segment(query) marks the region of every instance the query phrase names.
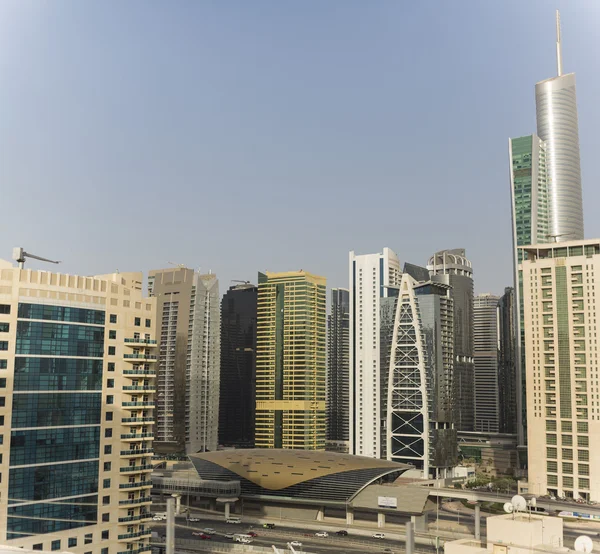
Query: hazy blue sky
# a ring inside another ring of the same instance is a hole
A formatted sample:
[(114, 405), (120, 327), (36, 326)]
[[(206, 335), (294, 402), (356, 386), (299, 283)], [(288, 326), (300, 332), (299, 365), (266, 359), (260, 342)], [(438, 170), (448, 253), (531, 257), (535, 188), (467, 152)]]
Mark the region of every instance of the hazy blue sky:
[[(218, 272), (223, 292), (231, 279), (256, 280), (257, 270), (283, 271), (302, 268), (326, 276), (331, 286), (347, 286), (348, 250), (366, 253), (392, 247), (403, 261), (423, 264), (436, 249), (465, 247), (474, 267), (477, 291), (501, 292), (511, 281), (511, 243), (507, 151), (507, 138), (535, 132), (534, 82), (555, 75), (554, 8), (562, 8), (564, 69), (577, 72), (586, 237), (600, 237), (599, 147), (600, 87), (600, 1), (530, 0), (417, 2), (413, 0), (216, 1), (0, 0), (0, 257), (10, 258), (12, 246), (21, 245), (35, 253), (64, 260), (60, 271), (87, 274), (159, 268), (171, 261)], [(51, 267), (34, 262), (29, 267)]]

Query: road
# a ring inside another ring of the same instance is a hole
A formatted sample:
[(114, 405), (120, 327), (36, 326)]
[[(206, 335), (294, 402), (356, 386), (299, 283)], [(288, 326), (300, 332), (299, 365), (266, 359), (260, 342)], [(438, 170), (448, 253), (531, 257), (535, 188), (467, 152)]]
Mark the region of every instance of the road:
[[(192, 535), (192, 531), (200, 531), (204, 528), (213, 528), (216, 532), (211, 534), (211, 541), (231, 543), (231, 539), (225, 538), (225, 534), (256, 532), (259, 536), (254, 538), (252, 544), (269, 547), (274, 545), (285, 549), (286, 543), (294, 540), (302, 543), (302, 547), (295, 549), (301, 552), (305, 551), (317, 554), (336, 554), (343, 553), (356, 554), (368, 552), (372, 553), (391, 552), (398, 554), (405, 552), (404, 543), (397, 540), (371, 538), (350, 533), (347, 537), (331, 534), (326, 538), (315, 537), (314, 531), (303, 531), (299, 529), (277, 524), (275, 529), (264, 529), (258, 525), (228, 524), (210, 518), (193, 523), (186, 523), (184, 518), (176, 518), (176, 539), (191, 539), (204, 540)], [(153, 522), (152, 530), (158, 532), (160, 538), (167, 533), (163, 522)], [(423, 546), (419, 546), (416, 551), (420, 553), (433, 553), (436, 549), (429, 549)]]

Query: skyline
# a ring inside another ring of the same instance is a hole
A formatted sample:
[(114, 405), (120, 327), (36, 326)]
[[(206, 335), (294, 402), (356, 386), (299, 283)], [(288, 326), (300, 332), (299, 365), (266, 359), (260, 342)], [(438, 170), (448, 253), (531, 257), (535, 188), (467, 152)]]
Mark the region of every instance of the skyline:
[[(464, 247), (473, 263), (475, 291), (499, 294), (511, 283), (510, 201), (505, 140), (535, 132), (535, 83), (556, 75), (554, 7), (562, 9), (563, 72), (577, 72), (584, 199), (588, 237), (600, 236), (600, 223), (594, 208), (600, 195), (591, 185), (600, 178), (600, 169), (593, 165), (595, 104), (600, 79), (593, 70), (593, 53), (600, 45), (592, 30), (600, 12), (593, 3), (581, 2), (577, 11), (563, 1), (552, 7), (538, 0), (521, 7), (517, 1), (495, 6), (441, 6), (433, 13), (422, 7), (381, 2), (364, 11), (358, 2), (345, 3), (343, 11), (313, 2), (281, 9), (271, 2), (221, 5), (183, 3), (169, 11), (157, 3), (118, 5), (110, 2), (85, 7), (5, 1), (0, 8), (0, 73), (6, 86), (0, 92), (0, 151), (5, 153), (0, 173), (8, 209), (1, 258), (9, 259), (12, 247), (19, 245), (38, 255), (65, 261), (55, 269), (31, 260), (27, 267), (85, 274), (164, 268), (168, 260), (217, 273), (224, 293), (233, 278), (256, 282), (258, 271), (306, 270), (328, 278), (329, 287), (347, 287), (347, 252), (372, 253), (391, 247), (403, 262), (425, 265), (429, 252)], [(152, 241), (135, 242), (144, 219), (164, 218), (171, 210), (176, 225), (163, 225)], [(142, 23), (133, 40), (129, 26)], [(174, 38), (168, 43), (159, 39), (164, 31)], [(293, 208), (300, 215), (289, 225)]]

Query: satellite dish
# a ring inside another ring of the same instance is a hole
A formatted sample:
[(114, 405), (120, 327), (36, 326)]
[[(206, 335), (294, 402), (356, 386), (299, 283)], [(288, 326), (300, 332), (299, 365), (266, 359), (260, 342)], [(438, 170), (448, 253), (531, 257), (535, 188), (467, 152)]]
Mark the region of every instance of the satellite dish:
[(509, 502), (505, 503), (504, 502), (503, 508), (506, 513), (512, 513), (514, 509), (512, 504)]
[(589, 553), (593, 551), (593, 541), (589, 536), (583, 535), (578, 537), (575, 541), (574, 546), (576, 551), (579, 552)]
[(512, 497), (511, 502), (515, 512), (524, 511), (525, 511), (527, 507), (527, 503), (524, 497), (520, 495), (516, 495)]
[(537, 497), (532, 497), (529, 502), (530, 507), (531, 507), (535, 508), (537, 503), (536, 498)]

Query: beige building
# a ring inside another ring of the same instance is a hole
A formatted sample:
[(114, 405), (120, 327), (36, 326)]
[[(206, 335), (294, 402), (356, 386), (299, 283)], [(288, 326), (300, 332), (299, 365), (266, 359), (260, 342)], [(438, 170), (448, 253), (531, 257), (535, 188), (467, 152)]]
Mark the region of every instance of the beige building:
[(314, 450), (324, 450), (326, 437), (326, 291), (326, 279), (302, 271), (292, 272), (259, 274), (257, 316), (256, 397), (255, 443), (257, 447)]
[(0, 542), (35, 550), (104, 554), (134, 554), (150, 550), (149, 520), (156, 364), (155, 300), (142, 297), (142, 274), (132, 273), (86, 277), (15, 268), (9, 262), (0, 260), (0, 475)]
[[(600, 501), (600, 374), (598, 362), (598, 338), (597, 319), (600, 312), (600, 240), (595, 239), (520, 247), (523, 252), (522, 275), (525, 340), (528, 439), (529, 448), (528, 492), (537, 495), (551, 494)], [(599, 285), (599, 297), (595, 295), (595, 284)]]
[(158, 327), (159, 359), (157, 376), (156, 439), (155, 448), (158, 453), (192, 453), (216, 450), (218, 445), (218, 426), (220, 375), (220, 297), (216, 274), (200, 274), (192, 269), (178, 267), (149, 271), (148, 288), (150, 296), (156, 298), (159, 321)]

